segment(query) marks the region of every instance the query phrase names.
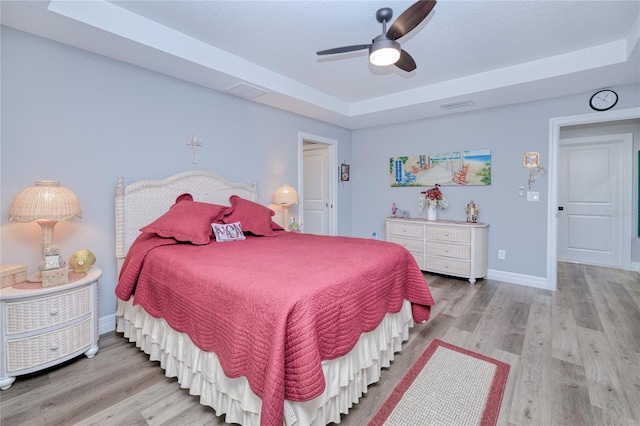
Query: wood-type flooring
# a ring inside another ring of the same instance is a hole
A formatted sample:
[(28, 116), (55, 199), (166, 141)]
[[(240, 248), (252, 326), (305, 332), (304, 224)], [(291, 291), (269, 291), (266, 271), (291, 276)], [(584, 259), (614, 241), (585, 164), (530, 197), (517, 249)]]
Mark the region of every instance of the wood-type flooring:
[[(497, 425), (595, 425), (640, 425), (640, 273), (562, 262), (558, 266), (558, 290), (554, 292), (490, 280), (480, 280), (473, 286), (465, 280), (425, 274), (437, 304), (428, 323), (416, 325), (390, 368), (383, 371), (382, 377), (339, 423), (346, 426), (365, 425), (415, 360), (435, 337), (508, 363), (511, 367)], [(180, 388), (175, 378), (166, 378), (158, 363), (149, 361), (146, 355), (116, 332), (100, 336), (98, 354), (92, 359), (81, 357), (45, 371), (18, 377), (11, 389), (0, 392), (0, 425), (222, 425), (211, 408), (200, 405), (199, 398)]]

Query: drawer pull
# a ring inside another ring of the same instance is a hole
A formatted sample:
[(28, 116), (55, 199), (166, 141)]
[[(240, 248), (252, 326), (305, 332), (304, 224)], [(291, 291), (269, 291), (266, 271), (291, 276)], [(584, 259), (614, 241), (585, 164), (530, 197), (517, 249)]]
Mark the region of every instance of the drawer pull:
[(50, 311), (50, 315), (53, 316), (57, 315), (58, 313), (58, 309), (54, 308), (53, 307)]
[(56, 343), (52, 343), (54, 344), (51, 344), (50, 349), (53, 351), (57, 350), (59, 347), (60, 346)]

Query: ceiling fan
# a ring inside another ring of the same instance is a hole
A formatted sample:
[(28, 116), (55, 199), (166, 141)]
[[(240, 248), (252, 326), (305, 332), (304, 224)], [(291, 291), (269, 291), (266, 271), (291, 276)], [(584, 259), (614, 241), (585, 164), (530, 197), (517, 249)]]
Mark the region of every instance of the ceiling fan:
[(382, 66), (394, 64), (399, 68), (405, 71), (410, 72), (417, 68), (415, 61), (400, 45), (396, 40), (402, 37), (411, 31), (423, 21), (429, 14), (436, 4), (436, 0), (428, 0), (426, 1), (419, 1), (415, 3), (407, 9), (398, 17), (387, 31), (385, 26), (393, 16), (393, 12), (391, 8), (381, 8), (376, 13), (376, 18), (383, 26), (382, 33), (373, 39), (371, 44), (364, 44), (347, 46), (318, 51), (316, 55), (324, 55), (342, 53), (366, 49), (369, 48), (369, 58), (371, 63), (375, 65)]

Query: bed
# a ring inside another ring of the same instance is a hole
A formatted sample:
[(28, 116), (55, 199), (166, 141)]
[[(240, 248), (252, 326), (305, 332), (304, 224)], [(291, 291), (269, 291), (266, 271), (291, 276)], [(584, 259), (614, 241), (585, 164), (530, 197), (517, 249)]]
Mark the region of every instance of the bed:
[[(258, 204), (256, 185), (237, 184), (208, 171), (190, 171), (161, 180), (146, 180), (127, 185), (119, 177), (116, 189), (116, 253), (118, 268), (116, 330), (138, 346), (193, 395), (199, 395), (201, 404), (212, 407), (226, 422), (247, 425), (323, 425), (334, 422), (364, 395), (368, 385), (377, 381), (382, 368), (389, 367), (415, 321), (426, 322), (433, 300), (423, 275), (409, 252), (397, 244), (367, 239), (323, 236), (286, 232), (271, 220), (272, 211)], [(219, 242), (211, 235), (211, 220), (225, 226), (241, 226), (237, 241)]]

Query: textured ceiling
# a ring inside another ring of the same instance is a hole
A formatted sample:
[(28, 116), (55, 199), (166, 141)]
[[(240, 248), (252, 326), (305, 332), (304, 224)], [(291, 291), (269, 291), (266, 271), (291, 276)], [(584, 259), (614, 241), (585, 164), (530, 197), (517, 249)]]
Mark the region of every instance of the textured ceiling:
[[(383, 30), (375, 18), (377, 8), (392, 7), (395, 18), (413, 3), (404, 1), (88, 1), (14, 2), (1, 2), (3, 24), (142, 66), (224, 92), (241, 82), (265, 91), (253, 100), (350, 128), (365, 127), (581, 92), (607, 86), (640, 82), (640, 16), (640, 1), (439, 1), (427, 19), (399, 42), (416, 60), (418, 69), (409, 74), (394, 67), (376, 67), (368, 63), (367, 50), (331, 56), (316, 56), (315, 51), (341, 46), (368, 43)], [(474, 105), (454, 110), (444, 110), (439, 105), (470, 98)]]

